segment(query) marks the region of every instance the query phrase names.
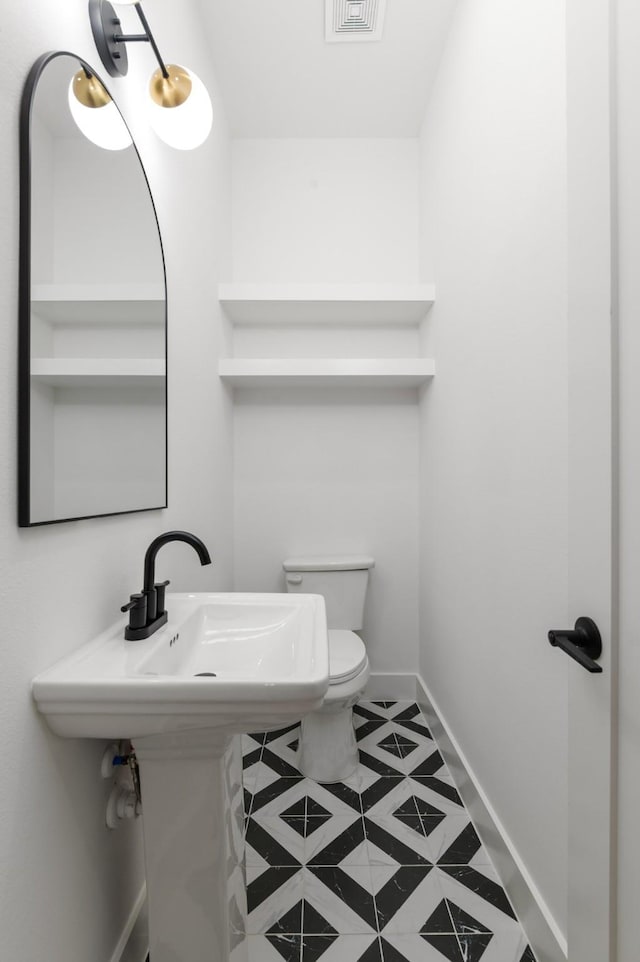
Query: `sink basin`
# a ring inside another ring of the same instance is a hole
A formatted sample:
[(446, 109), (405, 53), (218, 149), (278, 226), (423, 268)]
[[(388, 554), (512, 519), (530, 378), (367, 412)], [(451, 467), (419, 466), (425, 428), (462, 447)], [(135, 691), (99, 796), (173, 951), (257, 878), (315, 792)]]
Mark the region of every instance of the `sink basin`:
[(125, 641), (124, 619), (35, 678), (32, 685), (36, 703), (55, 733), (71, 738), (133, 739), (140, 772), (149, 926), (149, 953), (154, 962), (248, 962), (244, 860), (242, 762), (238, 734), (286, 727), (321, 705), (329, 680), (328, 645), (324, 599), (316, 594), (171, 594), (166, 597), (168, 622), (147, 640)]
[(328, 685), (328, 648), (324, 599), (317, 595), (222, 593), (168, 594), (166, 600), (168, 623), (146, 641), (125, 641), (123, 637), (124, 619), (34, 679), (33, 696), (53, 731), (62, 736), (114, 739), (134, 738), (206, 729), (232, 734), (281, 727), (320, 706)]

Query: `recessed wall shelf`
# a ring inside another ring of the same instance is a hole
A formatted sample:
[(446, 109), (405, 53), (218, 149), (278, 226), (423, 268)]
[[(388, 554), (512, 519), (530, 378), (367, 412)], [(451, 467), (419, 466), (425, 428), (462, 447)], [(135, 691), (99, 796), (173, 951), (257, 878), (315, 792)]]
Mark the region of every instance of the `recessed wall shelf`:
[(219, 298), (229, 318), (237, 325), (323, 324), (342, 323), (373, 325), (417, 325), (434, 304), (435, 292), (433, 285), (409, 284), (378, 285), (374, 284), (315, 284), (311, 285), (283, 284), (274, 285), (245, 283), (229, 283), (219, 285)]
[(53, 324), (100, 324), (136, 323), (165, 325), (164, 290), (156, 285), (114, 285), (45, 284), (32, 286), (32, 311), (44, 321)]
[[(219, 299), (235, 329), (233, 345), (238, 356), (219, 360), (220, 378), (237, 387), (417, 387), (435, 375), (434, 360), (418, 356), (351, 357), (357, 342), (364, 354), (367, 350), (396, 353), (396, 343), (401, 327), (407, 354), (419, 353), (419, 326), (435, 301), (434, 285), (408, 284), (275, 284), (231, 283), (219, 285)], [(278, 353), (279, 343), (285, 357), (259, 356)], [(326, 357), (327, 352), (342, 356)], [(301, 355), (291, 357), (297, 348)]]
[(43, 383), (58, 387), (107, 386), (121, 386), (135, 384), (151, 386), (164, 383), (166, 366), (164, 359), (100, 358), (34, 358), (31, 362), (31, 377)]
[(164, 300), (164, 290), (161, 285), (153, 284), (90, 284), (68, 283), (54, 283), (50, 284), (33, 284), (31, 299), (35, 301), (69, 301), (80, 300), (84, 301), (109, 300)]
[(255, 387), (272, 386), (343, 386), (414, 387), (424, 383), (435, 375), (435, 364), (432, 359), (420, 358), (399, 359), (303, 358), (233, 358), (219, 360), (219, 376), (235, 386)]

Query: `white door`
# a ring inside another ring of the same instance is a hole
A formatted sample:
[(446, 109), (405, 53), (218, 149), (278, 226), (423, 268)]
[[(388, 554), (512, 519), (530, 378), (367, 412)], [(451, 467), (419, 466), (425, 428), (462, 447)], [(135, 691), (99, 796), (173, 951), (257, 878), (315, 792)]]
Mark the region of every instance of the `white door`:
[(568, 231), (569, 403), (569, 607), (571, 617), (588, 616), (597, 623), (603, 640), (602, 674), (590, 674), (573, 661), (569, 673), (569, 837), (568, 962), (614, 962), (615, 913), (613, 876), (615, 763), (613, 706), (616, 687), (616, 468), (613, 454), (616, 446), (615, 256), (613, 223), (615, 204), (612, 176), (615, 135), (611, 105), (613, 56), (612, 27), (614, 0), (567, 0)]

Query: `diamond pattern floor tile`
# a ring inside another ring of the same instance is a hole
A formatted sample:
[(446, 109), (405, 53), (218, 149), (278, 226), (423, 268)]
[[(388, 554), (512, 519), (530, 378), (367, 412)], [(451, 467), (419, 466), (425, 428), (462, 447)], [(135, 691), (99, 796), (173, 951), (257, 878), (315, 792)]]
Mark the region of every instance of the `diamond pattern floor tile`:
[[(431, 739), (407, 730), (401, 725), (394, 722), (381, 723), (370, 726), (362, 726), (357, 731), (358, 750), (391, 766), (402, 775), (408, 774), (422, 765), (437, 752), (435, 744)], [(443, 769), (442, 759), (438, 758), (438, 768)]]
[(369, 851), (366, 841), (363, 817), (354, 814), (352, 817), (335, 816), (307, 836), (305, 850), (305, 861), (308, 866), (357, 865), (369, 865)]
[[(313, 866), (306, 870), (305, 883), (305, 899), (313, 908), (319, 917), (324, 919), (334, 927), (338, 932), (346, 934), (377, 934), (377, 921), (371, 874), (371, 870), (368, 866)], [(303, 931), (309, 931), (305, 915)]]
[(300, 962), (302, 937), (300, 933), (295, 935), (267, 935), (249, 936), (247, 940), (248, 950), (248, 962)]
[(493, 928), (515, 921), (515, 915), (506, 895), (491, 865), (476, 868), (468, 866), (442, 866), (443, 890), (458, 904), (463, 904), (473, 911), (484, 913), (492, 920)]
[[(416, 830), (416, 823), (405, 819), (397, 819), (392, 816), (367, 816), (364, 821), (370, 860), (372, 865), (432, 865), (434, 860), (430, 856), (430, 850), (428, 840), (422, 832)], [(418, 817), (417, 822), (421, 826), (421, 822)]]
[(379, 929), (382, 934), (393, 932), (398, 933), (413, 933), (418, 932), (427, 919), (433, 915), (443, 899), (438, 873), (431, 865), (399, 865), (384, 867), (372, 867), (372, 875)]
[(269, 867), (265, 869), (259, 868), (247, 867), (247, 899), (248, 907), (247, 930), (248, 934), (258, 934), (267, 932), (288, 912), (301, 900), (303, 893), (303, 869), (293, 867)]
[(462, 800), (456, 789), (452, 778), (438, 773), (438, 776), (431, 776), (411, 775), (411, 778), (417, 783), (428, 789), (436, 795), (440, 795), (443, 799), (447, 799), (460, 808), (464, 808)]
[(278, 817), (264, 818), (257, 816), (250, 818), (247, 824), (245, 843), (246, 866), (264, 868), (271, 866), (302, 865), (305, 859), (305, 838), (292, 826)]
[(272, 733), (243, 736), (248, 917), (248, 962), (490, 962), (536, 962), (525, 937), (417, 704), (407, 701), (363, 701), (353, 709), (359, 752), (358, 770), (342, 783), (320, 784), (303, 777), (297, 767), (298, 725)]
[(291, 811), (293, 806), (307, 799), (311, 799), (321, 807), (332, 815), (342, 815), (361, 814), (362, 810), (360, 798), (361, 793), (355, 788), (339, 783), (322, 785), (309, 779), (295, 778), (276, 778), (265, 784), (259, 782), (252, 804), (252, 814), (266, 817), (278, 816)]
[[(324, 962), (383, 962), (379, 936), (351, 934), (332, 938), (327, 938), (323, 941), (322, 937), (310, 936), (303, 936), (303, 949), (302, 962), (315, 962), (320, 959)], [(320, 949), (322, 954), (317, 954)]]
[[(464, 814), (463, 808), (434, 790), (431, 786), (419, 781), (406, 778), (380, 778), (370, 777), (362, 780), (360, 792), (363, 814), (373, 816), (393, 815), (399, 809), (413, 799), (418, 799), (423, 806), (429, 806), (435, 814), (454, 815)], [(416, 814), (421, 815), (420, 811), (416, 806)], [(426, 807), (425, 814), (429, 814)]]

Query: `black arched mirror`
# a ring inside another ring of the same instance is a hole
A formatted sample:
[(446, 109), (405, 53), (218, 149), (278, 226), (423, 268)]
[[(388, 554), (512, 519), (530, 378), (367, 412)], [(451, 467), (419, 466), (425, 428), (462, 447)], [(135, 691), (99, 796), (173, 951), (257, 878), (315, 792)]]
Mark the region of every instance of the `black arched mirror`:
[(24, 89), (21, 116), (21, 212), (20, 233), (18, 522), (26, 526), (161, 508), (167, 505), (166, 283), (162, 246), (154, 205), (142, 163), (122, 117), (93, 68), (73, 53), (55, 52), (42, 56), (33, 66)]

